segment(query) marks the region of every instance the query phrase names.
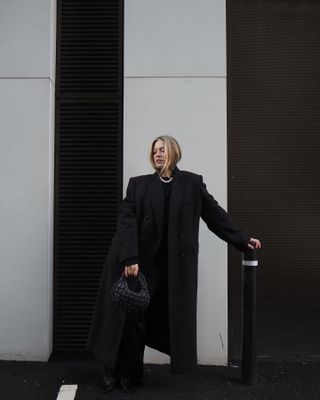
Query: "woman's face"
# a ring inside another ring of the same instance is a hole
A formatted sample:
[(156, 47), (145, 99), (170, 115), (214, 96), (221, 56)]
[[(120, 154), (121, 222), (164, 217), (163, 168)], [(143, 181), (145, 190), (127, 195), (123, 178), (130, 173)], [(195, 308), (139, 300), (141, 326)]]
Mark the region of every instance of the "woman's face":
[(164, 141), (160, 140), (159, 140), (154, 144), (153, 151), (153, 160), (155, 164), (157, 169), (161, 169), (163, 166), (165, 162), (166, 157), (165, 150), (165, 145)]

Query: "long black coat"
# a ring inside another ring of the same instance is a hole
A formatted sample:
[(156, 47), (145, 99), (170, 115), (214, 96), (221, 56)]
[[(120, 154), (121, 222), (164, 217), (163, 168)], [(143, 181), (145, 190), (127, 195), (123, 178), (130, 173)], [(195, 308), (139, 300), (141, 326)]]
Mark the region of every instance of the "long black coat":
[[(241, 250), (246, 249), (249, 238), (233, 225), (228, 215), (207, 191), (202, 176), (186, 171), (181, 171), (176, 167), (173, 174), (169, 212), (168, 241), (168, 265), (166, 266), (168, 275), (168, 329), (158, 331), (154, 329), (147, 341), (147, 345), (170, 354), (172, 370), (177, 372), (192, 371), (195, 367), (197, 362), (196, 339), (197, 270), (198, 262), (198, 237), (200, 216), (204, 221), (210, 230), (226, 242)], [(156, 257), (161, 240), (164, 202), (162, 184), (157, 173), (135, 177), (130, 179), (125, 197), (119, 215), (117, 229), (105, 263), (87, 346), (94, 356), (110, 368), (114, 368), (126, 316), (125, 312), (117, 310), (111, 302), (110, 291), (113, 284), (119, 277), (123, 269), (122, 264), (126, 260), (138, 257), (140, 270), (148, 278), (157, 262)], [(170, 350), (166, 351), (163, 347), (163, 332), (169, 332)]]

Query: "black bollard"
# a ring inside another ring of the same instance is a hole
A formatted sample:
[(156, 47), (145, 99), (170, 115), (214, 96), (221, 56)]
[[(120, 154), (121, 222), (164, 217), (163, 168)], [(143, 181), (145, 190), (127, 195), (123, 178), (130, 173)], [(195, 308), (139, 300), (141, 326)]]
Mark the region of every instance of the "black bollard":
[(256, 272), (258, 264), (257, 253), (256, 249), (248, 249), (243, 253), (242, 264), (242, 352), (241, 375), (242, 382), (248, 384), (255, 384), (257, 380), (257, 368), (256, 345)]

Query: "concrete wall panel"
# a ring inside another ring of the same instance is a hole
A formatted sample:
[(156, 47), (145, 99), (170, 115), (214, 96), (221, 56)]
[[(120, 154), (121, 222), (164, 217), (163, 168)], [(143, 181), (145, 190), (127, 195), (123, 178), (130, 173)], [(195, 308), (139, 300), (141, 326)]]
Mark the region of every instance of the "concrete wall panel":
[(53, 151), (52, 142), (52, 121), (53, 115), (52, 104), (53, 92), (49, 79), (28, 80), (0, 79), (0, 180), (2, 185), (0, 215), (0, 265), (1, 269), (0, 292), (0, 323), (1, 327), (0, 344), (0, 359), (11, 359), (45, 360), (50, 353), (51, 343), (52, 297), (52, 216), (53, 209), (52, 176)]
[(144, 0), (125, 0), (125, 76), (226, 76), (226, 44), (225, 27), (226, 21), (225, 0)]
[[(183, 156), (179, 165), (180, 169), (190, 170), (203, 175), (208, 189), (224, 208), (226, 204), (226, 95), (225, 79), (205, 78), (150, 78), (146, 79), (134, 78), (125, 78), (124, 162), (124, 185), (126, 185), (130, 176), (154, 172), (148, 162), (148, 150), (153, 138), (161, 134), (168, 134), (176, 137), (181, 145)], [(226, 245), (209, 231), (202, 222), (200, 237), (198, 308), (198, 355), (200, 363), (224, 364), (227, 359), (227, 260)], [(147, 351), (146, 362), (167, 362), (168, 358), (155, 351)]]
[(0, 2), (0, 14), (1, 18), (0, 31), (0, 77), (27, 77), (31, 78), (48, 77), (54, 78), (55, 48), (55, 31), (56, 9), (56, 0), (11, 0)]

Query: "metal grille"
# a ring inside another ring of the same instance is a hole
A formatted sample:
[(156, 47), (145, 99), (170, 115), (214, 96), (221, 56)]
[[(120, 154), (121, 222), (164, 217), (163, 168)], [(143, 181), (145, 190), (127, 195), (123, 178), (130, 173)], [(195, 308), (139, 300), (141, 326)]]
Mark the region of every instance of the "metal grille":
[(123, 3), (117, 0), (102, 0), (82, 1), (60, 0), (58, 4), (56, 120), (55, 189), (55, 247), (54, 352), (69, 351), (83, 351), (85, 347), (103, 264), (115, 230), (118, 204), (122, 194), (122, 134), (123, 90), (122, 86), (123, 64), (122, 58), (123, 38)]
[[(287, 358), (320, 355), (320, 323), (318, 307), (320, 300), (320, 253), (318, 228), (320, 213), (320, 161), (319, 157), (320, 145), (320, 74), (320, 3), (312, 0), (286, 1), (228, 0), (228, 40), (229, 154), (229, 210), (238, 224), (263, 241), (264, 246), (258, 271), (258, 313), (257, 346), (260, 355)], [(239, 256), (231, 249), (229, 262), (230, 326), (229, 354), (231, 359), (239, 356), (240, 340), (240, 283)]]
[(95, 0), (91, 1), (85, 0), (60, 0), (60, 17), (59, 26), (60, 30), (59, 75), (59, 92), (65, 97), (90, 97), (116, 97), (121, 96), (122, 87), (119, 83), (122, 78), (122, 72), (119, 66), (122, 50), (122, 44), (119, 40), (122, 36), (122, 13), (121, 1), (111, 0)]

